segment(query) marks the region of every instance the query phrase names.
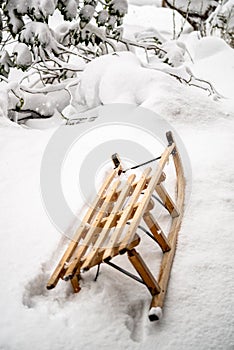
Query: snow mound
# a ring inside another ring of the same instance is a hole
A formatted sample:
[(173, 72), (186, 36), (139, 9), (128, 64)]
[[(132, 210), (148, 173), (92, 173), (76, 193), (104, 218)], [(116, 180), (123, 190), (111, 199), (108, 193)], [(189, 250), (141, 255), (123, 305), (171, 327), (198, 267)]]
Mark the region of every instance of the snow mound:
[(139, 6), (152, 5), (159, 7), (161, 7), (162, 3), (162, 0), (142, 0), (144, 1), (140, 0), (129, 0), (129, 4), (135, 5)]
[[(187, 86), (182, 84), (176, 79), (166, 72), (155, 69), (145, 68), (133, 53), (125, 52), (121, 52), (117, 54), (100, 57), (94, 60), (87, 65), (82, 75), (80, 84), (77, 89), (73, 101), (73, 109), (80, 111), (90, 110), (102, 104), (121, 103), (135, 104), (152, 110), (167, 119), (168, 121), (173, 122), (177, 119), (186, 123), (194, 122), (195, 123), (218, 119), (226, 116), (222, 109), (222, 105), (209, 98), (207, 91), (194, 87)], [(174, 71), (172, 67), (171, 74), (180, 74), (177, 67)], [(66, 114), (70, 108), (66, 108)], [(192, 70), (197, 67), (192, 66)], [(196, 104), (196, 109), (193, 108)], [(206, 70), (208, 65), (206, 64)]]
[[(170, 40), (173, 35), (173, 20), (175, 24), (175, 29), (176, 33), (179, 33), (181, 29), (181, 24), (185, 22), (183, 18), (178, 12), (174, 12), (173, 16), (173, 10), (166, 8), (159, 8), (155, 6), (144, 6), (144, 12), (141, 6), (134, 6), (132, 5), (129, 9), (128, 13), (125, 17), (124, 20), (125, 25), (137, 26), (143, 28), (153, 27), (154, 28), (161, 32), (161, 34), (166, 34), (170, 35)], [(187, 21), (184, 25), (183, 30), (185, 32), (191, 31), (192, 29), (191, 25)]]
[(18, 43), (14, 46), (13, 53), (15, 56), (16, 62), (18, 66), (24, 68), (29, 67), (32, 63), (32, 56), (29, 49), (27, 45), (23, 43)]
[(219, 38), (210, 36), (211, 37), (205, 37), (198, 41), (197, 44), (195, 48), (195, 60), (199, 60), (205, 58), (215, 55), (223, 51), (234, 51), (227, 44), (225, 41)]
[(88, 64), (83, 74), (82, 75), (80, 84), (77, 89), (73, 102), (78, 108), (84, 107), (93, 108), (101, 104), (118, 103), (130, 103), (139, 105), (144, 103), (145, 101), (154, 97), (160, 89), (161, 86), (170, 85), (179, 86), (178, 82), (165, 73), (158, 71), (144, 68), (138, 58), (133, 53), (127, 52), (121, 52), (117, 54), (103, 56), (94, 60)]
[(234, 50), (227, 45), (222, 39), (211, 37), (207, 37), (200, 40), (193, 41), (193, 43), (190, 42), (191, 51), (195, 52), (194, 53), (194, 64), (190, 64), (191, 69), (195, 75), (206, 80), (210, 81), (217, 90), (221, 94), (226, 98), (233, 99), (234, 83), (234, 67), (232, 63), (230, 66), (230, 62), (234, 62)]
[(117, 54), (111, 54), (99, 57), (94, 60), (87, 65), (81, 77), (81, 81), (76, 91), (75, 97), (72, 104), (85, 105), (89, 108), (93, 108), (102, 103), (100, 95), (100, 86), (101, 82), (111, 69), (114, 75), (116, 67), (119, 70), (123, 69), (125, 71), (122, 73), (126, 73), (128, 69), (136, 67), (140, 67), (140, 62), (137, 57), (133, 54), (128, 52), (121, 52)]

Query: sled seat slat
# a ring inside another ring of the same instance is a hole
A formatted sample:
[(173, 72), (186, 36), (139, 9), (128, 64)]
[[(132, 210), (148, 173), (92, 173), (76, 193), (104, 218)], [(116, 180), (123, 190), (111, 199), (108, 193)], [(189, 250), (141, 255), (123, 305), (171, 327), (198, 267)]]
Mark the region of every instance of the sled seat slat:
[[(122, 208), (131, 189), (131, 185), (136, 176), (133, 173), (128, 179), (125, 185), (124, 185), (112, 210), (106, 219), (105, 223), (102, 228), (102, 230), (99, 235), (96, 242), (94, 244), (92, 249), (83, 266), (84, 269), (89, 269), (89, 265), (91, 264), (93, 259), (95, 259), (95, 256), (97, 252), (103, 245), (105, 242), (105, 246), (109, 246), (110, 243), (105, 241), (108, 239), (109, 233), (111, 228), (115, 226), (112, 225), (117, 222), (117, 215), (119, 215), (119, 212)], [(120, 221), (122, 216), (120, 216), (118, 220)], [(124, 212), (121, 214), (124, 215)], [(117, 223), (116, 228), (118, 225)], [(112, 236), (113, 238), (113, 233)]]
[[(89, 266), (89, 270), (90, 269), (95, 266), (101, 264), (103, 261), (103, 256), (105, 252), (105, 248), (99, 248), (96, 253), (94, 258), (90, 259), (92, 255), (85, 257), (81, 259), (81, 269), (79, 270), (86, 270), (86, 259), (90, 260)], [(130, 249), (132, 249), (137, 246), (140, 242), (141, 239), (140, 238), (136, 233), (134, 237), (134, 238), (130, 245)], [(113, 248), (113, 257), (114, 257), (120, 254), (119, 253), (120, 245), (117, 245), (117, 246)]]

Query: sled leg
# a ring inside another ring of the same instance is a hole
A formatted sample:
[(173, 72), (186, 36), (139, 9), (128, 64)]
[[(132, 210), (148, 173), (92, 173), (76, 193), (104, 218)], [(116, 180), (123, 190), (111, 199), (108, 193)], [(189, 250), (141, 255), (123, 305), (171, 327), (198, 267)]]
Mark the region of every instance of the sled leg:
[(74, 293), (78, 293), (81, 289), (79, 283), (79, 275), (75, 275), (70, 281), (71, 281), (72, 288), (73, 286)]
[(128, 251), (128, 257), (130, 261), (138, 273), (141, 277), (147, 287), (152, 295), (154, 295), (160, 293), (160, 288), (156, 280), (150, 271), (142, 258), (138, 252), (134, 249)]
[(156, 186), (156, 191), (159, 196), (163, 202), (165, 207), (169, 212), (171, 214), (172, 218), (176, 217), (179, 215), (179, 211), (176, 205), (173, 200), (168, 193), (163, 184), (162, 185), (161, 183)]
[(148, 227), (152, 233), (157, 242), (161, 248), (163, 252), (169, 251), (170, 250), (170, 246), (166, 237), (163, 232), (161, 228), (150, 212), (146, 212), (143, 217), (144, 220)]

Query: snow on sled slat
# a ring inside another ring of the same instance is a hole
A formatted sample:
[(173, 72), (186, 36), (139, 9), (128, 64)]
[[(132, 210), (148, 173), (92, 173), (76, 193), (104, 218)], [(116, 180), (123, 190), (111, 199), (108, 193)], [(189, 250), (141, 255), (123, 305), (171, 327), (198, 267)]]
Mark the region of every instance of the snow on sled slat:
[[(89, 209), (75, 235), (47, 284), (48, 289), (54, 288), (60, 278), (71, 282), (74, 292), (79, 292), (80, 288), (79, 281), (82, 273), (104, 262), (146, 286), (152, 297), (151, 307), (148, 316), (151, 321), (160, 319), (175, 252), (177, 239), (182, 219), (183, 213), (185, 182), (180, 156), (171, 132), (167, 133), (168, 144), (161, 156), (156, 168), (153, 170), (149, 167), (143, 171), (141, 176), (137, 181), (134, 173), (127, 178), (122, 176), (122, 170), (121, 161), (116, 153), (112, 158), (115, 168), (104, 182), (91, 208)], [(141, 239), (136, 232), (140, 228), (161, 248), (162, 260), (159, 271), (158, 281), (150, 270), (145, 261), (136, 249), (140, 244)], [(162, 183), (165, 179), (165, 164), (173, 157), (176, 177), (176, 192), (174, 201)], [(154, 206), (153, 194), (155, 190), (163, 202), (167, 216), (171, 222), (171, 226), (168, 236), (163, 232), (160, 223), (160, 217), (156, 218), (152, 210), (158, 211), (158, 206)], [(139, 277), (127, 271), (110, 261), (118, 255), (124, 256), (124, 252), (132, 265)], [(141, 219), (144, 221), (150, 232), (140, 225)]]

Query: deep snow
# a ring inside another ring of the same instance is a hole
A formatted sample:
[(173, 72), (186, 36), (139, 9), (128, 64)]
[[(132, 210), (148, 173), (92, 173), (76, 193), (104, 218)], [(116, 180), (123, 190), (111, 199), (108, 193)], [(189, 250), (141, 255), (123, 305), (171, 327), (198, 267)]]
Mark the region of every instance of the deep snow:
[[(109, 59), (108, 68), (101, 78), (89, 73), (102, 68), (97, 60), (96, 70), (87, 68), (77, 96), (83, 95), (83, 105), (92, 108), (101, 103), (119, 102), (136, 103), (152, 109), (173, 125), (183, 140), (190, 157), (193, 173), (193, 189), (181, 229), (162, 320), (151, 324), (147, 317), (150, 296), (144, 288), (107, 267), (102, 268), (99, 279), (94, 284), (95, 269), (87, 273), (80, 293), (75, 296), (64, 282), (60, 282), (56, 289), (49, 292), (45, 288), (48, 277), (62, 252), (66, 240), (51, 223), (43, 207), (40, 192), (40, 164), (44, 149), (54, 130), (24, 129), (10, 124), (0, 127), (0, 153), (1, 157), (0, 208), (1, 236), (0, 255), (1, 277), (0, 306), (2, 316), (0, 322), (0, 350), (98, 349), (170, 349), (229, 350), (234, 349), (233, 292), (233, 260), (232, 248), (234, 243), (233, 232), (234, 165), (232, 151), (234, 147), (234, 98), (234, 53), (226, 44), (215, 38), (205, 38), (200, 40), (193, 33), (185, 35), (184, 39), (194, 60), (194, 65), (188, 59), (187, 63), (196, 75), (212, 81), (218, 91), (228, 97), (216, 102), (204, 91), (183, 85), (164, 73), (148, 71), (137, 64), (137, 59), (133, 65), (131, 56), (125, 55), (121, 67), (124, 71), (111, 69), (117, 58)], [(153, 266), (158, 258), (148, 242), (144, 248), (144, 254)], [(145, 29), (151, 13), (145, 13)], [(128, 27), (132, 21), (129, 16)], [(132, 24), (136, 25), (133, 16)]]

